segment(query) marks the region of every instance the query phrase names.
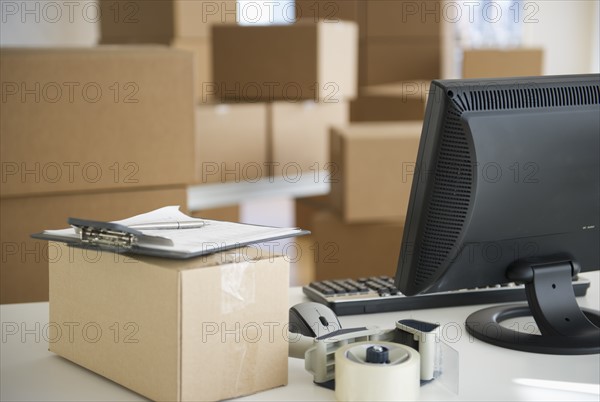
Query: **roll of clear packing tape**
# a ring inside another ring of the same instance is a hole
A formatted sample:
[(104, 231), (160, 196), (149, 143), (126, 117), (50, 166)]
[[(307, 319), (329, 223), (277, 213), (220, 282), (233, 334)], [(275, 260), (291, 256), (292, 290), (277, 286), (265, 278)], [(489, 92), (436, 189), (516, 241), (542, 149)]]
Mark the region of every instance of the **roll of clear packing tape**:
[(418, 399), (420, 387), (420, 357), (417, 351), (407, 346), (389, 342), (366, 341), (346, 345), (335, 351), (335, 393), (337, 401), (405, 401)]

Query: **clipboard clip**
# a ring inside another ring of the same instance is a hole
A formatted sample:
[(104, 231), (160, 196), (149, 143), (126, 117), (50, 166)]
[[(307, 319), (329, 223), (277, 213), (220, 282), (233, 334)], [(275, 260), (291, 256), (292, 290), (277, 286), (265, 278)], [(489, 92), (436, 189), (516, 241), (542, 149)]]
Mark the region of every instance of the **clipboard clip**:
[(131, 249), (137, 240), (136, 236), (132, 233), (128, 233), (120, 231), (103, 228), (97, 228), (86, 226), (82, 227), (79, 227), (82, 244), (83, 243), (100, 246), (104, 246), (118, 248)]
[(80, 236), (81, 242), (87, 245), (98, 246), (128, 250), (138, 243), (139, 236), (143, 234), (138, 231), (116, 223), (93, 221), (74, 218), (69, 218), (68, 222)]

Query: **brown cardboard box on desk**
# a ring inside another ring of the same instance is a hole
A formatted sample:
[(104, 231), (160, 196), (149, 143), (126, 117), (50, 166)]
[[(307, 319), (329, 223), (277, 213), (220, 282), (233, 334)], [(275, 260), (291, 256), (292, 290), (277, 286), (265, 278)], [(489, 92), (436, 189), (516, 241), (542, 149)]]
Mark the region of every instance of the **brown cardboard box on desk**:
[(141, 256), (132, 257), (106, 252), (70, 248), (60, 243), (50, 243), (57, 256), (50, 263), (50, 351), (108, 378), (153, 400), (184, 401), (221, 400), (254, 393), (287, 384), (288, 345), (287, 340), (288, 306), (288, 263), (284, 257), (261, 255), (256, 248), (249, 247), (187, 260), (178, 260)]
[(399, 221), (405, 219), (414, 172), (422, 125), (422, 121), (409, 121), (411, 122), (379, 123), (354, 123), (346, 127), (334, 127), (331, 131), (331, 160), (336, 169), (331, 181), (331, 203), (346, 223), (394, 221)]
[(0, 303), (18, 303), (44, 301), (48, 301), (48, 262), (54, 257), (47, 242), (31, 238), (31, 234), (40, 232), (46, 229), (59, 229), (65, 227), (66, 221), (70, 217), (103, 221), (123, 218), (135, 215), (167, 205), (180, 205), (185, 212), (186, 201), (186, 187), (180, 186), (123, 191), (112, 191), (3, 198), (0, 203), (0, 237), (2, 241), (2, 258), (0, 264)]

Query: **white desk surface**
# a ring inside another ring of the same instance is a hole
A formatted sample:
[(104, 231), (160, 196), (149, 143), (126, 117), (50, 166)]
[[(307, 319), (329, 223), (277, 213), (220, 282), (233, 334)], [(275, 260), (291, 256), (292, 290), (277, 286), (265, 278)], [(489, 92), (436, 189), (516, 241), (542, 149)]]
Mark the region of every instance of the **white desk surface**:
[[(600, 400), (600, 355), (568, 356), (541, 355), (503, 349), (472, 339), (465, 331), (464, 322), (468, 315), (482, 306), (469, 306), (367, 315), (340, 317), (341, 325), (346, 328), (368, 325), (376, 325), (382, 328), (392, 328), (396, 319), (411, 318), (440, 323), (442, 330), (442, 338), (459, 352), (460, 366), (459, 395), (454, 395), (435, 381), (422, 387), (421, 400)], [(37, 322), (42, 328), (48, 321), (48, 303), (32, 303), (28, 304), (2, 305), (0, 309), (2, 328), (0, 383), (0, 400), (5, 401), (93, 401), (141, 401), (143, 397), (115, 383), (49, 352), (43, 338), (38, 341), (29, 334), (23, 343), (20, 336), (11, 336), (6, 333), (6, 323), (25, 323), (26, 328), (35, 328)], [(335, 400), (334, 392), (314, 385), (310, 374), (304, 370), (303, 360), (289, 359), (289, 385), (239, 399), (246, 401), (328, 401)], [(600, 309), (600, 275), (597, 271), (583, 275), (593, 281), (586, 297), (579, 299), (580, 306)], [(290, 294), (290, 305), (306, 300), (299, 288), (292, 288)], [(570, 391), (568, 387), (574, 387), (579, 391)]]

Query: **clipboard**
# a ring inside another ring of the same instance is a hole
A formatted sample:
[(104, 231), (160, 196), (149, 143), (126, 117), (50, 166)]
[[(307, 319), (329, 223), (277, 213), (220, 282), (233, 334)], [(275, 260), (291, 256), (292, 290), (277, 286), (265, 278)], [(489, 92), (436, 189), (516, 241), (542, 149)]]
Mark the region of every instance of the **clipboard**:
[(152, 222), (166, 223), (171, 222), (182, 222), (187, 223), (199, 220), (188, 216), (179, 211), (179, 206), (170, 206), (120, 221), (109, 222), (72, 218), (67, 219), (70, 228), (58, 230), (48, 230), (30, 235), (37, 239), (62, 242), (74, 247), (99, 249), (117, 253), (128, 253), (178, 259), (186, 259), (228, 250), (253, 244), (270, 242), (311, 233), (298, 228), (282, 228), (202, 219), (203, 226), (198, 228), (176, 229), (138, 230), (130, 226), (146, 224)]

